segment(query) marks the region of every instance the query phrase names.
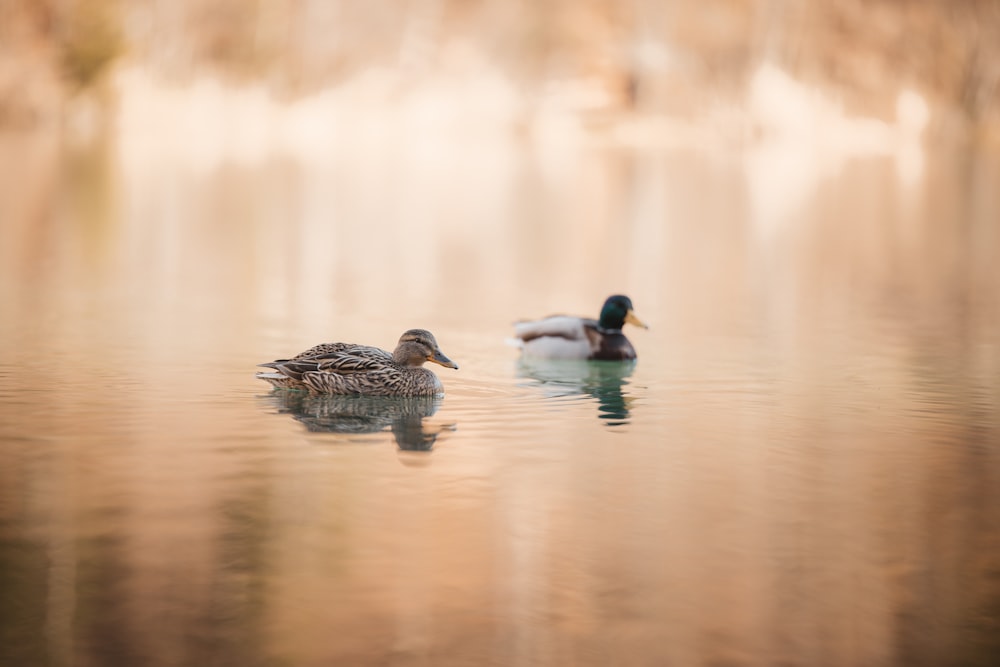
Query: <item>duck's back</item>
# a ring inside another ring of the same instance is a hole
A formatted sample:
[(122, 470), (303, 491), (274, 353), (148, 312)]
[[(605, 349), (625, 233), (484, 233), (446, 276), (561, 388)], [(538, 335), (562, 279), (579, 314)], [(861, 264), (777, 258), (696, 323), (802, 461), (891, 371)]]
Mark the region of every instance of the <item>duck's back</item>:
[(353, 356), (380, 360), (391, 361), (392, 357), (390, 353), (380, 348), (352, 343), (335, 342), (319, 344), (297, 355), (292, 359), (310, 359), (341, 354), (347, 354)]

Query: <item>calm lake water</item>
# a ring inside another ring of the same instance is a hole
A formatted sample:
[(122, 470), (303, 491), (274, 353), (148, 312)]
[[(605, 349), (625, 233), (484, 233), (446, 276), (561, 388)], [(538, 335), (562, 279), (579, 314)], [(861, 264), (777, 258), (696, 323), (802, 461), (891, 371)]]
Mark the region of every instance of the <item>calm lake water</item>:
[[(546, 148), (524, 142), (478, 144), (459, 141), (333, 154), (318, 161), (280, 155), (155, 160), (110, 141), (79, 147), (9, 135), (0, 146), (0, 664), (13, 666), (628, 665), (993, 665), (1000, 647), (1000, 158), (971, 150), (931, 150), (915, 167), (887, 155), (835, 161), (777, 160), (764, 149), (634, 151), (604, 147)], [(277, 393), (253, 378), (255, 364), (336, 339), (389, 347), (408, 327), (428, 327), (461, 370), (433, 367), (447, 389), (442, 401), (323, 399)], [(649, 330), (626, 330), (640, 355), (636, 365), (523, 363), (506, 343), (513, 320), (561, 312), (594, 316), (607, 294), (628, 293)]]

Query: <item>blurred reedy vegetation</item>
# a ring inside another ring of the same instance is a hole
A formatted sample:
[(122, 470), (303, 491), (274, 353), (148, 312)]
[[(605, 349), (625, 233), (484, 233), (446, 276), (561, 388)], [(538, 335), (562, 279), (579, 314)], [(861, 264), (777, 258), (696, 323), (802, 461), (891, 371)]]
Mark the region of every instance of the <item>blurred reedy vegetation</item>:
[(891, 119), (899, 89), (906, 86), (922, 93), (934, 109), (971, 129), (1000, 128), (1000, 2), (993, 0), (839, 0), (835, 3), (774, 0), (708, 0), (698, 3), (652, 0), (415, 0), (394, 3), (351, 0), (0, 0), (0, 126), (34, 126), (56, 117), (65, 97), (102, 86), (115, 65), (127, 61), (177, 81), (205, 72), (236, 82), (264, 81), (275, 95), (291, 98), (344, 83), (373, 70), (391, 72), (397, 94), (403, 95), (435, 80), (459, 81), (499, 75), (516, 88), (528, 111), (539, 96), (565, 93), (569, 104), (608, 114), (646, 113), (691, 117), (711, 103), (740, 104), (749, 76), (762, 61), (774, 63), (804, 83), (826, 91), (853, 113)]

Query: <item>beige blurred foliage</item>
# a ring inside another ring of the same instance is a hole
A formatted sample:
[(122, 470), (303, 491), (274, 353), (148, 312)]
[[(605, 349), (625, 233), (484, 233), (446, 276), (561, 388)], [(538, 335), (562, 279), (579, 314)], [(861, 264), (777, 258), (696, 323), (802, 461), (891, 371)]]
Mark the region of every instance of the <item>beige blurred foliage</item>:
[(1000, 4), (992, 0), (842, 0), (836, 3), (765, 0), (710, 0), (698, 3), (601, 0), (416, 0), (405, 3), (352, 0), (262, 0), (252, 3), (235, 0), (0, 0), (0, 126), (32, 127), (57, 119), (65, 99), (84, 89), (99, 90), (116, 65), (127, 63), (179, 83), (205, 73), (236, 83), (263, 82), (278, 97), (294, 98), (341, 85), (375, 71), (390, 75), (393, 96), (406, 96), (443, 80), (472, 82), (487, 76), (500, 76), (516, 91), (522, 115), (531, 116), (540, 100), (559, 99), (561, 109), (605, 118), (638, 113), (689, 118), (719, 102), (740, 106), (753, 74), (762, 63), (774, 64), (803, 84), (817, 88), (842, 103), (849, 114), (884, 119), (893, 118), (901, 86), (921, 92), (946, 129), (983, 131), (997, 137), (1000, 126)]

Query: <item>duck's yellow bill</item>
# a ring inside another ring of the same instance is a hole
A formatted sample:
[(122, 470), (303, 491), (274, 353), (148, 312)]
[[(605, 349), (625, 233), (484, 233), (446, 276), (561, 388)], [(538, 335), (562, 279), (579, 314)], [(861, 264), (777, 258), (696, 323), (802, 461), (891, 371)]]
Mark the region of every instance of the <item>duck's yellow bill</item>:
[(641, 327), (645, 329), (650, 328), (644, 323), (636, 316), (632, 310), (629, 310), (626, 315), (625, 322)]

